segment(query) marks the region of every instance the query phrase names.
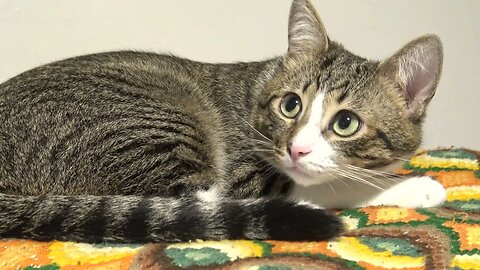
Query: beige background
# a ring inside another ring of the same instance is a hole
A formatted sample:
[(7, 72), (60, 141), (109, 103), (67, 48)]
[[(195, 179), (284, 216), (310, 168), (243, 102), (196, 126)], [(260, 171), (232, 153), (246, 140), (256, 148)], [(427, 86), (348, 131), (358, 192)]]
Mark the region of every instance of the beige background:
[[(0, 82), (29, 68), (55, 60), (80, 54), (119, 49), (135, 49), (162, 52), (170, 52), (197, 60), (219, 62), (256, 60), (281, 54), (287, 49), (286, 38), (289, 0), (160, 0), (143, 1), (97, 0), (82, 1), (63, 0), (0, 0)], [(480, 86), (480, 0), (411, 0), (395, 1), (373, 0), (356, 1), (338, 0), (314, 0), (315, 4), (332, 39), (342, 42), (347, 48), (366, 57), (378, 59), (389, 55), (409, 40), (424, 33), (436, 33), (442, 38), (445, 48), (444, 76), (430, 108), (425, 127), (424, 146), (429, 147), (454, 145), (480, 148)]]

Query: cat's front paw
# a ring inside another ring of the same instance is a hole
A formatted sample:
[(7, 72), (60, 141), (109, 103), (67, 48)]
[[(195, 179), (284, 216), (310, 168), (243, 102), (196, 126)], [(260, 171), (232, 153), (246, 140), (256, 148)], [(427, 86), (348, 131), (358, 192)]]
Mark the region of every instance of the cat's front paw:
[(405, 203), (405, 207), (409, 207), (422, 208), (435, 207), (441, 205), (446, 201), (447, 195), (445, 188), (441, 184), (435, 180), (429, 177), (424, 176), (422, 177), (414, 177), (407, 180), (404, 187), (411, 196), (411, 200), (409, 200)]
[(447, 197), (446, 189), (438, 182), (427, 176), (423, 176), (421, 177), (414, 177), (408, 178), (392, 187), (384, 192), (370, 203), (370, 205), (392, 205), (407, 208), (425, 208), (438, 206), (444, 203)]

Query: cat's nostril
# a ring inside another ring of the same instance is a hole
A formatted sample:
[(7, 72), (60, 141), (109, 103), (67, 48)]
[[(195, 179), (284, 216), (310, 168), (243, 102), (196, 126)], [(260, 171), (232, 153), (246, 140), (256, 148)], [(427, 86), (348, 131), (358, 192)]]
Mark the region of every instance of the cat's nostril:
[(289, 154), (293, 161), (297, 161), (300, 157), (306, 156), (308, 154), (312, 152), (311, 147), (307, 146), (305, 146), (291, 145), (291, 146), (287, 148), (287, 150)]
[(312, 151), (308, 150), (305, 150), (307, 151), (302, 151), (298, 152), (298, 154), (299, 156), (303, 156), (308, 154)]

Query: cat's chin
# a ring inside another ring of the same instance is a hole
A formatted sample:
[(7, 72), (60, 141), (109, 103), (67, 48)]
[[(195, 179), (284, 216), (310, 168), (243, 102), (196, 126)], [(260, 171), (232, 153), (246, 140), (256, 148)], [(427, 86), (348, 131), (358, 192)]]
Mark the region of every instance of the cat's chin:
[(318, 185), (332, 180), (332, 176), (326, 173), (313, 173), (307, 172), (303, 170), (295, 168), (290, 168), (286, 170), (286, 174), (297, 184), (303, 186), (307, 186)]

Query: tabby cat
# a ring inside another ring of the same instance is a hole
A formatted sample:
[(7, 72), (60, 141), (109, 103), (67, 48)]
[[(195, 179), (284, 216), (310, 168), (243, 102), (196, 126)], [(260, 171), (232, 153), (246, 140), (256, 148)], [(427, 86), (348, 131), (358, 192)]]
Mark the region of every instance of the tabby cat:
[[(354, 204), (392, 204), (404, 206), (433, 206), (442, 202), (446, 193), (436, 182), (428, 178), (393, 179), (385, 168), (412, 153), (421, 142), (421, 126), (427, 105), (435, 92), (442, 65), (442, 45), (434, 34), (418, 38), (384, 61), (370, 61), (355, 55), (330, 39), (309, 0), (293, 0), (289, 21), (288, 50), (284, 56), (257, 62), (226, 64), (200, 63), (168, 55), (129, 51), (102, 53), (77, 57), (41, 66), (0, 84), (0, 237), (91, 242), (132, 242), (185, 241), (195, 239), (243, 239), (320, 240), (329, 239), (340, 234), (343, 225), (335, 215), (317, 205), (292, 198), (303, 195), (300, 186), (316, 185), (325, 195), (308, 194), (321, 204), (322, 198), (333, 198), (332, 207)], [(331, 191), (328, 185), (342, 182), (348, 192), (342, 196), (335, 196), (342, 185)], [(354, 190), (356, 181), (373, 190), (365, 193)], [(344, 203), (358, 194), (368, 194), (354, 202)]]

